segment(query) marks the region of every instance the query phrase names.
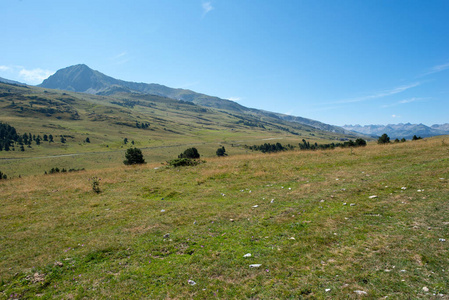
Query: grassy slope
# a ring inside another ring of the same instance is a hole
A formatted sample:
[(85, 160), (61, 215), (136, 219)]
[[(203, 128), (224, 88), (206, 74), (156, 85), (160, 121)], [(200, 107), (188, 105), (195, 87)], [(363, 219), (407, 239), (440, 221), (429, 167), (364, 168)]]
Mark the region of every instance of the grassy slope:
[[(351, 151), (347, 149), (310, 152), (287, 152), (271, 155), (253, 154), (209, 159), (202, 165), (177, 169), (155, 168), (156, 164), (133, 167), (120, 166), (114, 168), (0, 181), (0, 269), (2, 297), (31, 298), (161, 298), (224, 298), (228, 299), (257, 298), (270, 299), (301, 298), (357, 298), (356, 290), (365, 291), (369, 298), (425, 298), (434, 293), (449, 294), (449, 243), (449, 145), (442, 137), (385, 146), (371, 145)], [(101, 194), (93, 193), (89, 179), (95, 176), (100, 177)], [(249, 264), (261, 264), (261, 268), (249, 268)], [(189, 285), (187, 280), (194, 280), (197, 285)], [(249, 259), (242, 256), (247, 253), (253, 254)]]
[[(41, 174), (53, 167), (72, 169), (86, 168), (95, 169), (121, 165), (125, 150), (131, 144), (123, 145), (124, 138), (135, 141), (135, 145), (143, 150), (146, 160), (160, 163), (175, 157), (185, 149), (187, 145), (197, 147), (202, 156), (214, 156), (216, 149), (223, 144), (230, 154), (241, 154), (247, 152), (244, 148), (231, 146), (241, 144), (260, 144), (268, 141), (297, 144), (304, 138), (311, 142), (327, 142), (334, 141), (345, 136), (316, 130), (310, 127), (267, 117), (244, 115), (227, 111), (201, 107), (166, 98), (148, 95), (117, 94), (113, 97), (97, 96), (31, 87), (20, 87), (0, 83), (0, 121), (14, 126), (20, 134), (28, 132), (40, 136), (52, 134), (56, 143), (43, 142), (38, 146), (33, 143), (32, 149), (26, 148), (26, 152), (16, 151), (0, 151), (0, 170), (10, 176), (33, 174)], [(135, 128), (136, 121), (150, 124), (148, 129)], [(264, 126), (265, 128), (244, 125), (238, 121), (244, 121)], [(121, 106), (115, 103), (137, 103), (134, 107)], [(67, 136), (67, 144), (60, 143), (60, 135)], [(43, 157), (63, 155), (76, 154), (76, 156), (50, 157), (43, 160)], [(21, 160), (5, 160), (17, 157)], [(88, 136), (91, 143), (84, 142)], [(291, 132), (299, 134), (294, 136)]]

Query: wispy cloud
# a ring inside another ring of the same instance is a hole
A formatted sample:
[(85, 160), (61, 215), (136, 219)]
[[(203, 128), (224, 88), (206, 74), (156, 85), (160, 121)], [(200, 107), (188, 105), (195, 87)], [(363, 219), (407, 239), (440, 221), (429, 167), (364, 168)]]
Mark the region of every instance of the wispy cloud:
[(393, 114), (391, 117), (394, 118), (401, 118), (401, 116)]
[(40, 69), (40, 68), (29, 70), (22, 68), (19, 72), (19, 77), (23, 79), (26, 83), (35, 84), (40, 83), (45, 79), (54, 74), (54, 71)]
[(6, 71), (10, 70), (10, 67), (6, 66), (0, 65), (0, 71)]
[(401, 100), (397, 102), (390, 104), (383, 105), (380, 107), (385, 108), (386, 108), (410, 103), (420, 101), (428, 100), (430, 98), (420, 98), (414, 97), (412, 98)]
[(447, 69), (449, 69), (449, 63), (444, 64), (438, 65), (437, 65), (433, 67), (428, 71), (422, 75), (420, 76), (425, 76), (436, 73), (441, 72)]
[(242, 100), (242, 98), (238, 97), (230, 97), (227, 99), (233, 101), (237, 102)]
[(128, 57), (128, 53), (125, 51), (122, 52), (112, 57), (111, 56), (111, 60), (115, 62), (115, 64), (123, 64), (129, 61), (131, 59)]
[(385, 97), (397, 94), (405, 91), (412, 88), (420, 85), (422, 83), (418, 82), (417, 82), (410, 84), (397, 87), (387, 90), (377, 92), (371, 95), (364, 96), (355, 98), (341, 100), (333, 102), (332, 103), (340, 104), (351, 103), (361, 102)]
[(212, 2), (203, 2), (202, 5), (203, 13), (203, 17), (212, 10), (214, 9), (214, 8), (211, 3)]

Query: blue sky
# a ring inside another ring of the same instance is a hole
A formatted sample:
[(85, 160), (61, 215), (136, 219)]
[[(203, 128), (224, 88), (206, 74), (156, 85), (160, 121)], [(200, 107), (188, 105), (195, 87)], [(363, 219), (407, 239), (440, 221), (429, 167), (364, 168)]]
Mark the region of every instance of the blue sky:
[(0, 2), (0, 27), (2, 31), (0, 50), (0, 77), (36, 85), (57, 70), (75, 64), (83, 63), (107, 75), (123, 80), (161, 84), (177, 88), (185, 88), (210, 95), (233, 100), (245, 106), (314, 119), (333, 125), (356, 124), (422, 123), (427, 125), (449, 123), (449, 1), (379, 0), (348, 1), (338, 0), (281, 0), (277, 1), (221, 0), (109, 1), (93, 0), (62, 1), (44, 0), (6, 0)]

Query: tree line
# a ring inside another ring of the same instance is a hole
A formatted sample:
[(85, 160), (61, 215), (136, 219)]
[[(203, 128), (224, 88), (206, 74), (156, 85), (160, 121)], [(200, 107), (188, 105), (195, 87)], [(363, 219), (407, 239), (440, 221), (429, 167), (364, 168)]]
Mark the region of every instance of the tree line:
[[(329, 149), (333, 149), (337, 147), (345, 148), (348, 147), (355, 147), (366, 146), (367, 142), (363, 139), (359, 138), (354, 141), (350, 140), (342, 143), (331, 143), (325, 144), (311, 143), (304, 139), (302, 139), (302, 142), (298, 144), (299, 150), (315, 150), (322, 149), (320, 150)], [(256, 151), (260, 151), (264, 153), (271, 153), (283, 151), (292, 150), (296, 148), (294, 145), (288, 144), (285, 146), (278, 142), (275, 144), (265, 143), (261, 145), (255, 145), (251, 146), (245, 145), (244, 147), (250, 150)]]
[[(11, 125), (0, 122), (0, 151), (15, 151), (17, 146), (21, 151), (25, 151), (25, 147), (32, 148), (32, 144), (39, 145), (43, 142), (53, 143), (58, 137), (58, 141), (62, 143), (66, 143), (67, 139), (65, 138), (68, 136), (60, 135), (55, 137), (51, 134), (42, 134), (44, 135), (27, 133), (19, 134), (15, 128)], [(90, 144), (90, 139), (86, 138), (85, 142)]]

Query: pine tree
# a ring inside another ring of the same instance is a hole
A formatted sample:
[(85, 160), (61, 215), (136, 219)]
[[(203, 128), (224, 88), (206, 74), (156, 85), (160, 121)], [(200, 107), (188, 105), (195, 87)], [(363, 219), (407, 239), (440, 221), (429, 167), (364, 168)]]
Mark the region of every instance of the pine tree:
[(385, 144), (390, 143), (390, 139), (388, 135), (385, 132), (380, 138), (379, 136), (378, 143), (379, 144)]
[(226, 151), (224, 147), (224, 146), (221, 147), (216, 150), (216, 155), (220, 157), (225, 156), (227, 156), (226, 152), (224, 151)]
[(128, 148), (125, 154), (125, 158), (124, 163), (125, 165), (144, 164), (145, 162), (143, 155), (141, 150), (137, 148)]

